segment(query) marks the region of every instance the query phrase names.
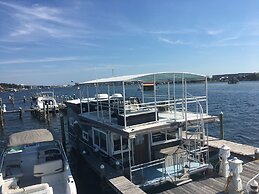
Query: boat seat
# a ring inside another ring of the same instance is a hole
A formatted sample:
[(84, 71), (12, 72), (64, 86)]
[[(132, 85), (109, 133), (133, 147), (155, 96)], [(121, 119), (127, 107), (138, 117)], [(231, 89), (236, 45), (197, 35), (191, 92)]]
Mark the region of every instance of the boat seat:
[(46, 183), (42, 183), (44, 184), (39, 184), (25, 187), (21, 188), (17, 187), (9, 186), (6, 185), (2, 187), (1, 192), (1, 193), (6, 194), (4, 193), (13, 194), (19, 194), (36, 193), (53, 194), (53, 188), (48, 186), (50, 185)]
[(9, 167), (9, 165), (6, 169), (6, 178), (13, 177), (22, 177), (23, 175), (23, 173), (20, 166), (15, 166)]
[(34, 165), (33, 173), (35, 177), (41, 177), (46, 175), (58, 173), (63, 171), (63, 162), (60, 158), (59, 160), (50, 161), (40, 164)]
[(57, 160), (62, 159), (62, 156), (59, 149), (49, 149), (47, 150), (43, 150), (38, 152), (38, 157), (39, 163), (43, 163), (49, 161)]
[(5, 168), (5, 176), (6, 178), (17, 177), (22, 177), (23, 175), (23, 174), (20, 164), (10, 164), (12, 165), (7, 165)]

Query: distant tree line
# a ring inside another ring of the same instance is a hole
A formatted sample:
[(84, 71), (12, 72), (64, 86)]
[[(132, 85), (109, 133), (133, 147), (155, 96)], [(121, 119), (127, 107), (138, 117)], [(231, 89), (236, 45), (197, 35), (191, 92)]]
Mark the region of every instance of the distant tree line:
[(240, 81), (259, 81), (259, 73), (255, 72), (257, 73), (245, 73), (229, 74), (213, 75), (211, 79), (209, 80), (212, 81), (228, 81), (234, 78), (236, 78)]
[(0, 91), (8, 91), (15, 90), (30, 89), (31, 87), (31, 86), (19, 84), (5, 83), (0, 83)]

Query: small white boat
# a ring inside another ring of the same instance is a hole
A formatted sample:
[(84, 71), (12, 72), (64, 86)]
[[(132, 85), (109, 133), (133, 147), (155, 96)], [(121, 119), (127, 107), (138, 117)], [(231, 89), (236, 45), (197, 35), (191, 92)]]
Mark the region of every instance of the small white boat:
[(48, 109), (49, 112), (54, 112), (58, 111), (59, 108), (57, 103), (55, 99), (54, 93), (52, 92), (42, 92), (36, 95), (32, 98), (31, 107), (33, 109), (35, 109), (35, 111), (43, 111), (44, 109), (44, 105), (46, 110)]
[(55, 141), (51, 133), (46, 129), (37, 129), (35, 130), (30, 130), (13, 134), (9, 138), (9, 142), (7, 147), (2, 154), (0, 166), (0, 193), (7, 194), (23, 194), (27, 193), (48, 194), (76, 194), (77, 192), (75, 183), (71, 173), (67, 159), (63, 148), (59, 141)]

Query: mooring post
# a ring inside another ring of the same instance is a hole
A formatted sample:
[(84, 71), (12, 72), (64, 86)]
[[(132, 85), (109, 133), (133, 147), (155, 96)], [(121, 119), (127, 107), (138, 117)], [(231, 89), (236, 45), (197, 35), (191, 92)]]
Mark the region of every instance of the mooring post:
[(10, 99), (12, 105), (14, 105), (14, 96), (12, 95)]
[(221, 112), (219, 116), (220, 122), (220, 139), (224, 139), (224, 119), (223, 112)]
[(60, 119), (61, 129), (61, 134), (62, 144), (64, 148), (65, 152), (67, 152), (66, 147), (66, 140), (65, 131), (64, 120), (64, 116), (62, 115), (60, 115)]
[(4, 120), (3, 111), (1, 107), (0, 108), (0, 126), (2, 130), (4, 127)]
[(49, 121), (49, 105), (47, 103), (47, 121)]
[(46, 106), (47, 105), (43, 104), (43, 119), (46, 120)]
[(3, 129), (4, 127), (4, 115), (2, 107), (2, 98), (0, 98), (0, 128)]
[(19, 107), (19, 117), (21, 120), (23, 116), (23, 112), (22, 107)]

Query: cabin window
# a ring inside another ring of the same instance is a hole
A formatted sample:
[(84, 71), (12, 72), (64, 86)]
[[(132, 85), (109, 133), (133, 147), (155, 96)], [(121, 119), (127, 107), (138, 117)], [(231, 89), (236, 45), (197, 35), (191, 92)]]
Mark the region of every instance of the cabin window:
[(166, 133), (164, 132), (159, 132), (155, 133), (152, 133), (152, 142), (154, 143), (164, 141), (166, 140)]
[(100, 147), (101, 149), (106, 151), (107, 153), (107, 147), (106, 134), (102, 133), (100, 133)]
[(82, 131), (82, 137), (85, 141), (89, 141), (89, 139), (88, 132), (87, 132), (83, 130)]
[(152, 134), (152, 145), (158, 145), (164, 143), (168, 143), (173, 141), (178, 140), (179, 136), (178, 134), (178, 130), (176, 131), (164, 131), (153, 133)]
[(107, 154), (107, 135), (106, 133), (95, 128), (93, 128), (93, 143), (94, 147), (98, 148), (99, 149), (103, 152)]
[[(116, 134), (114, 134), (112, 135), (113, 149), (113, 154), (117, 154), (121, 153), (121, 146), (120, 135)], [(123, 152), (125, 152), (129, 150), (128, 141), (128, 139), (124, 137), (122, 137), (122, 146)]]

